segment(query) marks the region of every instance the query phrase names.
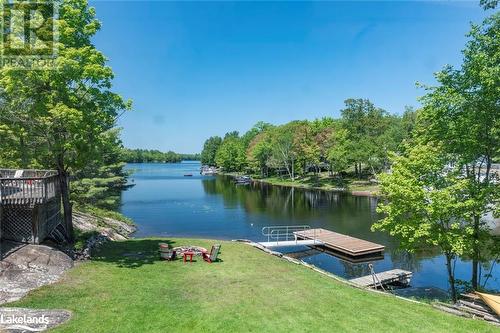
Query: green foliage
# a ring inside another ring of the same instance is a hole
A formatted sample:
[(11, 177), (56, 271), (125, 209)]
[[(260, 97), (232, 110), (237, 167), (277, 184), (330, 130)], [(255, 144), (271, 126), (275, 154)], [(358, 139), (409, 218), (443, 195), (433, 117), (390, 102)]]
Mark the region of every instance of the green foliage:
[(448, 261), (447, 265), (453, 301), (456, 297), (454, 272), (451, 266), (451, 260), (456, 257), (470, 252), (474, 230), (470, 225), (464, 222), (468, 217), (468, 210), (472, 204), (471, 199), (467, 194), (468, 180), (460, 177), (460, 170), (452, 167), (455, 161), (452, 157), (434, 145), (412, 147), (407, 156), (395, 157), (391, 174), (380, 175), (381, 191), (385, 200), (379, 204), (378, 212), (384, 214), (384, 218), (373, 225), (372, 229), (385, 231), (398, 238), (403, 248), (411, 251), (424, 245), (437, 246), (443, 251)]
[(242, 139), (236, 136), (232, 135), (226, 135), (220, 146), (217, 151), (215, 158), (215, 161), (218, 166), (222, 167), (225, 171), (230, 172), (244, 170), (246, 163), (246, 155), (245, 146)]
[(147, 163), (151, 162), (170, 163), (178, 163), (184, 160), (200, 160), (200, 154), (182, 154), (176, 153), (172, 151), (164, 152), (157, 150), (135, 149), (128, 149), (124, 148), (122, 153), (124, 161), (128, 163)]
[(349, 164), (349, 160), (350, 142), (347, 137), (348, 135), (346, 129), (341, 129), (333, 133), (332, 139), (334, 143), (331, 147), (328, 152), (327, 159), (330, 164), (332, 172), (339, 174), (345, 171)]
[(468, 215), (464, 221), (474, 228), (471, 253), (473, 267), (472, 284), (474, 288), (478, 288), (478, 262), (481, 258), (481, 234), (489, 229), (482, 217), (489, 213), (498, 213), (498, 205), (500, 194), (498, 174), (492, 172), (491, 167), (493, 162), (499, 160), (500, 134), (500, 12), (488, 17), (481, 25), (473, 25), (464, 52), (464, 62), (458, 70), (449, 65), (435, 75), (439, 85), (435, 87), (427, 87), (428, 93), (422, 98), (423, 110), (418, 114), (417, 139), (425, 144), (442, 146), (444, 154), (452, 155), (456, 161), (454, 165), (460, 172), (460, 176), (468, 180), (468, 186), (464, 189), (468, 199)]
[(417, 249), (423, 244), (439, 246), (443, 250), (453, 254), (460, 255), (466, 252), (468, 244), (467, 240), (472, 234), (472, 229), (462, 223), (462, 219), (466, 217), (468, 207), (470, 203), (466, 196), (467, 180), (458, 177), (459, 171), (450, 167), (454, 160), (447, 159), (445, 154), (434, 146), (416, 146), (410, 150), (408, 156), (402, 156), (394, 157), (392, 173), (380, 175), (381, 191), (385, 200), (379, 206), (379, 212), (383, 213), (385, 217), (374, 225), (373, 229), (387, 231), (400, 238), (402, 247), (410, 250)]
[(212, 136), (214, 137), (211, 137), (205, 141), (203, 149), (201, 153), (201, 161), (203, 165), (215, 166), (216, 164), (215, 159), (217, 151), (222, 143), (222, 139), (221, 138), (217, 136)]
[[(276, 127), (260, 121), (241, 137), (235, 131), (226, 133), (224, 140), (219, 137), (212, 137), (206, 140), (201, 156), (203, 164), (222, 166), (227, 170), (243, 172), (247, 169), (253, 172), (260, 173), (263, 178), (274, 175), (285, 175), (292, 180), (305, 176), (311, 172), (315, 174), (326, 169), (338, 173), (345, 172), (355, 164), (358, 176), (361, 176), (361, 165), (370, 170), (373, 175), (389, 167), (388, 156), (390, 151), (401, 152), (404, 141), (408, 139), (414, 126), (415, 112), (411, 109), (407, 110), (403, 116), (391, 115), (373, 105), (370, 101), (361, 99), (348, 99), (341, 120), (328, 117), (311, 121), (293, 121)], [(231, 156), (237, 156), (240, 161), (230, 162)], [(246, 153), (244, 159), (241, 154), (242, 144)], [(231, 148), (223, 147), (225, 141)], [(218, 154), (219, 149), (226, 150)]]
[(89, 239), (98, 235), (99, 235), (99, 231), (88, 231), (84, 232), (77, 229), (75, 231), (75, 241), (73, 246), (75, 250), (80, 251), (84, 249), (86, 244)]
[(131, 104), (110, 90), (113, 72), (106, 64), (106, 57), (93, 46), (90, 40), (100, 27), (93, 9), (88, 7), (85, 0), (67, 0), (62, 2), (59, 10), (60, 18), (56, 23), (59, 29), (60, 40), (56, 62), (56, 69), (39, 71), (21, 71), (3, 67), (0, 71), (0, 85), (3, 103), (2, 114), (3, 131), (7, 130), (15, 136), (9, 143), (20, 148), (23, 155), (18, 158), (23, 166), (31, 165), (34, 160), (40, 164), (63, 171), (72, 171), (84, 167), (88, 161), (98, 156), (99, 149), (105, 139), (101, 134), (113, 128), (119, 112), (129, 109)]
[[(101, 167), (105, 165), (100, 156), (108, 150), (109, 136), (105, 134), (115, 127), (116, 120), (120, 113), (131, 108), (131, 102), (125, 100), (111, 90), (114, 75), (104, 55), (94, 47), (91, 40), (101, 26), (95, 17), (95, 9), (88, 7), (87, 0), (65, 0), (60, 2), (59, 17), (55, 22), (59, 35), (58, 52), (54, 69), (22, 71), (5, 66), (0, 69), (0, 99), (2, 103), (2, 111), (0, 117), (2, 142), (2, 151), (6, 151), (0, 159), (10, 158), (21, 167), (39, 167), (55, 169), (59, 172), (59, 177), (66, 229), (70, 240), (73, 236), (69, 186), (66, 180), (70, 174), (89, 173), (85, 170), (90, 163)], [(101, 179), (98, 187), (83, 181), (82, 186), (93, 190), (96, 195), (102, 199), (103, 189), (105, 180)], [(109, 174), (109, 170), (98, 169), (98, 173)]]
[(489, 9), (493, 9), (497, 7), (499, 2), (498, 0), (480, 0), (480, 6), (484, 8), (485, 10)]

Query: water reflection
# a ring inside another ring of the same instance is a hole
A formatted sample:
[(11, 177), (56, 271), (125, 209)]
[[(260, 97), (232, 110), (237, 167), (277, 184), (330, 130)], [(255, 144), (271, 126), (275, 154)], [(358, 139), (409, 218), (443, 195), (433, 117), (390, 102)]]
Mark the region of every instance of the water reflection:
[[(295, 225), (309, 224), (313, 227), (320, 227), (385, 245), (386, 249), (384, 257), (371, 258), (358, 261), (335, 254), (308, 249), (282, 248), (278, 250), (288, 253), (294, 257), (316, 265), (346, 278), (352, 278), (370, 274), (368, 263), (373, 263), (376, 271), (380, 271), (396, 268), (407, 270), (415, 273), (412, 285), (422, 287), (433, 286), (447, 290), (448, 286), (443, 258), (437, 248), (429, 247), (413, 253), (409, 253), (400, 249), (396, 240), (384, 233), (370, 231), (371, 226), (380, 216), (376, 213), (377, 198), (357, 197), (342, 193), (273, 186), (261, 183), (256, 183), (244, 186), (235, 186), (231, 179), (226, 177), (203, 180), (203, 188), (207, 194), (221, 196), (226, 206), (234, 208), (242, 208), (246, 214), (253, 215), (265, 214), (269, 220), (280, 221), (286, 221), (280, 224)], [(469, 262), (463, 262), (457, 259), (457, 277), (465, 279), (469, 277)], [(498, 275), (493, 278), (494, 282), (488, 283), (488, 287), (498, 289)], [(485, 262), (483, 270), (488, 271), (491, 262)], [(493, 271), (498, 274), (498, 268)], [(422, 292), (417, 288), (415, 292)], [(273, 224), (268, 221), (267, 225)]]
[[(383, 271), (395, 268), (405, 269), (414, 273), (411, 283), (413, 287), (432, 287), (448, 290), (448, 285), (444, 259), (436, 248), (428, 248), (412, 254), (399, 250), (397, 241), (385, 233), (371, 232), (370, 227), (379, 217), (376, 211), (377, 200), (373, 198), (357, 197), (342, 193), (330, 192), (271, 186), (259, 183), (243, 186), (236, 186), (231, 179), (224, 177), (203, 177), (198, 175), (199, 163), (185, 163), (181, 164), (137, 164), (127, 166), (136, 170), (131, 180), (136, 185), (122, 194), (122, 212), (133, 219), (138, 225), (137, 237), (156, 236), (183, 236), (219, 239), (247, 238), (254, 240), (264, 240), (261, 231), (262, 227), (273, 225), (306, 225), (323, 228), (385, 245), (386, 250), (383, 258), (373, 258), (375, 271)], [(366, 263), (353, 263), (321, 251), (311, 251), (298, 255), (304, 249), (288, 248), (282, 251), (293, 252), (303, 260), (343, 277), (353, 278), (370, 272)], [(468, 280), (470, 276), (470, 262), (457, 260), (455, 270), (458, 279)], [(500, 266), (495, 265), (487, 282), (487, 288), (500, 290)], [(490, 266), (482, 268), (483, 275), (489, 273)], [(192, 173), (194, 177), (182, 177), (187, 173)]]

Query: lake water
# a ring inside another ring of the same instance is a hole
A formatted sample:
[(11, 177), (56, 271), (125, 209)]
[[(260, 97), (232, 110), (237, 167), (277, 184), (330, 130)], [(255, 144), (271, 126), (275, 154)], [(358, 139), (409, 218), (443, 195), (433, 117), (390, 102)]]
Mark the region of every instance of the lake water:
[[(439, 295), (439, 289), (447, 292), (448, 286), (444, 257), (434, 248), (413, 255), (399, 251), (397, 241), (385, 233), (371, 232), (370, 227), (379, 217), (376, 212), (377, 198), (358, 197), (342, 193), (297, 189), (259, 184), (236, 186), (231, 179), (222, 176), (208, 177), (199, 175), (200, 162), (185, 162), (177, 164), (128, 164), (127, 169), (134, 170), (129, 182), (136, 185), (122, 193), (122, 213), (133, 219), (138, 226), (136, 237), (158, 236), (169, 237), (189, 237), (219, 239), (237, 239), (266, 240), (261, 231), (264, 226), (279, 225), (306, 225), (323, 228), (385, 245), (386, 249), (383, 259), (372, 261), (376, 272), (397, 268), (413, 271), (412, 288), (400, 292), (411, 294)], [(369, 274), (368, 263), (354, 264), (326, 253), (314, 251), (301, 259), (342, 277), (351, 278)], [(470, 262), (457, 260), (455, 270), (457, 279), (470, 279)], [(495, 264), (486, 286), (491, 289), (500, 290), (500, 268)], [(484, 275), (490, 271), (490, 262), (481, 267)], [(285, 251), (298, 252), (304, 248), (289, 248)], [(193, 177), (184, 177), (190, 173)]]

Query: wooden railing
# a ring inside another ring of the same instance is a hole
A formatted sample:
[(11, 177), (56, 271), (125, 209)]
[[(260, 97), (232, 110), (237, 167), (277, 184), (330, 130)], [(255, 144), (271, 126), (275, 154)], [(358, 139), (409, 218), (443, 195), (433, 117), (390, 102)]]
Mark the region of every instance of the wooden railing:
[(56, 171), (52, 170), (26, 170), (18, 171), (10, 169), (0, 169), (0, 203), (3, 205), (27, 205), (40, 204), (44, 203), (60, 194), (59, 190), (58, 175)]

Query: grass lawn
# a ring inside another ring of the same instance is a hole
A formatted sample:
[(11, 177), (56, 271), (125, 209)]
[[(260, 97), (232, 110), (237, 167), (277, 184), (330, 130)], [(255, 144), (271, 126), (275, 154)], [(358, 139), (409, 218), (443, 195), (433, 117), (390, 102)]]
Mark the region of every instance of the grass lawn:
[[(108, 243), (101, 250), (95, 260), (78, 265), (67, 273), (61, 282), (34, 291), (27, 298), (8, 305), (38, 308), (59, 308), (73, 311), (74, 317), (66, 324), (56, 328), (55, 332), (279, 332), (498, 332), (497, 328), (484, 322), (465, 319), (445, 314), (430, 307), (353, 288), (301, 266), (290, 263), (243, 244), (222, 242), (221, 262), (207, 264), (197, 257), (197, 262), (184, 264), (180, 259), (174, 262), (159, 261), (156, 251), (160, 239), (137, 239), (128, 241)], [(214, 241), (186, 239), (167, 240), (174, 245), (199, 245), (209, 248)], [(135, 257), (123, 254), (143, 252)]]

